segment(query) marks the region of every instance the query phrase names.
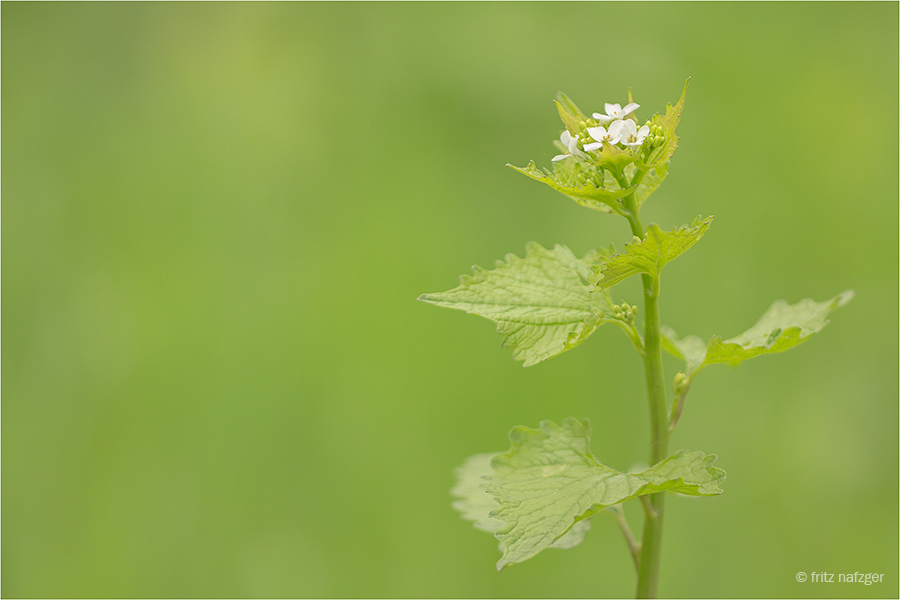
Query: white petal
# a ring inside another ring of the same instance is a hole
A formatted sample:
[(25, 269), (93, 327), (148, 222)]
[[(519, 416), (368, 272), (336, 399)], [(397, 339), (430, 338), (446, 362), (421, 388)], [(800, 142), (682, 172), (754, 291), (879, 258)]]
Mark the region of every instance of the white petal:
[(613, 104), (605, 103), (605, 109), (607, 113), (610, 117), (616, 118), (622, 107), (618, 104)]
[(589, 134), (592, 138), (598, 142), (602, 142), (603, 138), (607, 136), (608, 134), (607, 130), (601, 126), (600, 127), (588, 128), (587, 130)]
[(564, 130), (560, 136), (560, 139), (562, 143), (566, 146), (568, 146), (571, 139), (572, 139), (570, 134), (568, 130)]
[(562, 160), (572, 155), (568, 154), (560, 154), (562, 155), (557, 155), (552, 158), (551, 160), (555, 162), (556, 161)]
[(636, 128), (634, 122), (630, 120), (623, 120), (617, 121), (610, 125), (610, 133), (615, 135), (621, 138), (622, 137), (626, 138), (630, 135), (634, 135)]
[(584, 145), (584, 150), (587, 151), (593, 151), (598, 149), (602, 147), (602, 143), (600, 142), (597, 142), (593, 143)]
[(568, 145), (568, 149), (570, 153), (574, 154), (578, 152), (577, 144), (579, 137), (577, 134), (574, 138), (570, 138)]
[(632, 102), (627, 105), (622, 109), (621, 113), (623, 117), (635, 111), (640, 105)]
[(643, 141), (649, 134), (650, 130), (648, 126), (644, 125), (638, 130), (636, 135), (639, 141), (643, 142)]

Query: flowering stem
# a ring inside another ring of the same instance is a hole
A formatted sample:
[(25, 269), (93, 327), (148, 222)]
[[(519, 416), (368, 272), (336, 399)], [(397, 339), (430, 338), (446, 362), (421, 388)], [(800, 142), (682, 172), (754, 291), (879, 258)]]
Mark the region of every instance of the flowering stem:
[[(661, 351), (659, 305), (659, 280), (651, 275), (643, 274), (645, 324), (644, 359), (651, 420), (650, 464), (654, 465), (664, 459), (668, 453), (669, 429)], [(665, 493), (657, 493), (649, 497), (650, 510), (645, 510), (645, 521), (638, 573), (637, 598), (655, 598), (659, 574)], [(623, 200), (629, 213), (628, 220), (634, 235), (643, 239), (645, 234), (633, 192)], [(632, 184), (645, 174), (639, 170), (635, 175)]]

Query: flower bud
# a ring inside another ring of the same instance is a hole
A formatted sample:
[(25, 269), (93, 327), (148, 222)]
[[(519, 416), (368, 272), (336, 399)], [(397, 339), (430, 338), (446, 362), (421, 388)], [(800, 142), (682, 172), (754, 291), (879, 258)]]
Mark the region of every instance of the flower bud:
[(686, 389), (689, 383), (687, 376), (684, 373), (680, 372), (675, 375), (673, 382), (674, 391), (676, 395), (682, 394)]

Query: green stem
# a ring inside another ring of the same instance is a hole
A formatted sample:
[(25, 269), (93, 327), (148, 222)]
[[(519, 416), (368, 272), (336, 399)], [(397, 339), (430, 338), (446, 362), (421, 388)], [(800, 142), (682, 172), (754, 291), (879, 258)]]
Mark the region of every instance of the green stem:
[[(644, 357), (651, 421), (650, 465), (654, 465), (664, 459), (668, 453), (669, 429), (661, 350), (659, 303), (659, 280), (644, 273), (643, 278), (645, 324)], [(656, 598), (659, 575), (665, 493), (657, 493), (649, 497), (649, 510), (645, 510), (645, 520), (638, 577), (637, 598)], [(623, 201), (629, 213), (628, 220), (634, 235), (643, 239), (645, 235), (634, 196), (630, 194)]]
[[(659, 337), (659, 324), (658, 286), (654, 287), (653, 282), (646, 282), (650, 277), (645, 275), (645, 371), (647, 382), (651, 416), (651, 432), (650, 465), (656, 464), (665, 458), (668, 452), (669, 427), (664, 388), (661, 352)], [(637, 598), (655, 598), (659, 576), (665, 493), (658, 493), (650, 496), (649, 502), (653, 510), (646, 512), (637, 592)]]

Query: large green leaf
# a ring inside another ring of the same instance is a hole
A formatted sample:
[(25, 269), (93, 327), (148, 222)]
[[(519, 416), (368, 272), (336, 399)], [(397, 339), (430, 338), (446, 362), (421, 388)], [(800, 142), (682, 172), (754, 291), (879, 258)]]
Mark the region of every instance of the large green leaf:
[(584, 283), (601, 252), (593, 251), (578, 260), (567, 247), (558, 245), (548, 250), (533, 242), (527, 245), (525, 259), (509, 254), (504, 262), (498, 261), (494, 271), (475, 266), (473, 276), (462, 276), (460, 286), (447, 292), (421, 295), (419, 299), (437, 305), (461, 310), (488, 318), (496, 323), (505, 345), (513, 349), (513, 357), (529, 366), (556, 355), (581, 343), (600, 325), (607, 322), (625, 323), (622, 318), (615, 315), (608, 294), (592, 293), (592, 288)]
[(663, 328), (663, 347), (686, 362), (686, 375), (690, 379), (703, 368), (711, 364), (722, 363), (736, 365), (745, 360), (763, 354), (781, 352), (800, 344), (819, 331), (828, 323), (827, 317), (829, 313), (850, 301), (853, 296), (853, 291), (845, 291), (831, 299), (821, 302), (805, 299), (793, 305), (781, 300), (774, 302), (753, 327), (735, 337), (725, 340), (716, 335), (706, 345), (696, 336), (688, 336), (680, 340), (671, 328)]
[(696, 243), (705, 233), (714, 217), (702, 219), (698, 216), (690, 226), (686, 225), (671, 231), (663, 231), (655, 224), (650, 225), (643, 240), (636, 237), (633, 242), (626, 244), (624, 253), (606, 258), (593, 267), (595, 275), (589, 280), (601, 289), (608, 289), (632, 275), (643, 273), (651, 275), (656, 281), (663, 266), (683, 253)]
[[(574, 545), (585, 534), (580, 523), (601, 509), (643, 495), (666, 491), (699, 496), (721, 494), (719, 485), (725, 478), (725, 472), (712, 466), (715, 457), (699, 453), (685, 454), (679, 451), (640, 474), (626, 474), (602, 465), (591, 454), (589, 448), (589, 425), (568, 417), (560, 425), (544, 420), (538, 429), (516, 427), (510, 432), (511, 450), (493, 457), (491, 464), (494, 474), (485, 476), (485, 455), (471, 459), (458, 473), (460, 481), (455, 491), (467, 500), (458, 502), (454, 506), (483, 529), (491, 531), (500, 542), (503, 555), (497, 564), (498, 569), (530, 558), (545, 548), (562, 544)], [(475, 474), (486, 478), (486, 489), (499, 506), (484, 519), (484, 501), (472, 493)], [(491, 520), (502, 522), (501, 526)]]

